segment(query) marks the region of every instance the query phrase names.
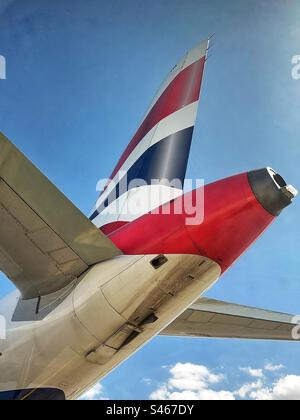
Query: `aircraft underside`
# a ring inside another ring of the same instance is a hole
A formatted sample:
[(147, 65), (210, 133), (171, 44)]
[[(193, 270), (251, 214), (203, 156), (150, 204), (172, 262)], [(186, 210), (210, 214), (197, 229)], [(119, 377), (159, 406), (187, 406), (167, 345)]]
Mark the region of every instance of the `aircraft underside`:
[[(57, 303), (57, 307), (47, 316), (47, 306), (44, 311), (45, 319), (22, 322), (12, 322), (9, 328), (7, 339), (2, 347), (1, 365), (6, 367), (1, 372), (1, 388), (12, 389), (11, 396), (18, 399), (45, 399), (77, 398), (83, 391), (91, 386), (160, 332), (183, 312), (219, 278), (221, 271), (219, 265), (204, 257), (189, 255), (167, 255), (162, 257), (148, 256), (123, 256), (97, 265), (75, 283), (62, 303)], [(3, 390), (0, 395), (7, 399), (8, 394)], [(43, 318), (43, 312), (39, 312), (39, 318)], [(12, 314), (12, 319), (16, 318), (16, 314)], [(18, 318), (23, 315), (18, 311)], [(17, 301), (15, 296), (9, 298)], [(19, 394), (14, 390), (20, 390)]]

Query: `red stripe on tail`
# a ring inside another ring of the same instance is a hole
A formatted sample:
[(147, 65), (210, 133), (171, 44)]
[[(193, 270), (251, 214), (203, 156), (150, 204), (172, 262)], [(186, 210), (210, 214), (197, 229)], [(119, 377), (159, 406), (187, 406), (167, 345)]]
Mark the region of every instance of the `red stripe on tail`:
[(160, 97), (147, 116), (141, 125), (123, 154), (112, 174), (110, 179), (113, 179), (132, 152), (149, 131), (160, 121), (175, 112), (199, 99), (205, 63), (205, 56), (198, 61), (186, 68), (173, 80)]

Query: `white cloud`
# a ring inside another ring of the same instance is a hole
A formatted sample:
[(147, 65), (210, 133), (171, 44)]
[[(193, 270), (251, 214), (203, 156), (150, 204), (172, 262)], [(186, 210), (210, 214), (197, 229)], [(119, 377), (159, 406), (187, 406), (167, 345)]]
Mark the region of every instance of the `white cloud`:
[(260, 380), (256, 381), (258, 382), (247, 383), (241, 386), (238, 390), (234, 392), (235, 396), (240, 398), (243, 399), (247, 398), (251, 392), (252, 393), (255, 392), (263, 387), (263, 382)]
[(285, 366), (281, 364), (279, 365), (274, 365), (270, 363), (266, 364), (264, 369), (268, 371), (273, 372), (279, 371), (285, 369)]
[(211, 389), (212, 387), (217, 385), (224, 381), (223, 375), (214, 373), (206, 367), (189, 363), (178, 363), (169, 370), (171, 376), (168, 381), (151, 394), (150, 398), (156, 400), (230, 400), (234, 400), (234, 395), (229, 391)]
[(289, 375), (279, 380), (275, 386), (272, 393), (272, 399), (287, 399), (291, 400), (300, 399), (300, 377), (295, 375)]
[[(229, 377), (223, 373), (221, 374), (205, 366), (189, 363), (178, 363), (173, 366), (164, 367), (164, 369), (169, 376), (166, 381), (159, 386), (150, 394), (150, 399), (157, 400), (268, 400), (300, 400), (300, 376), (296, 375), (282, 375), (283, 365), (268, 363), (262, 369), (250, 367), (244, 368), (237, 368), (235, 373), (231, 366), (231, 373), (239, 385), (234, 384), (230, 386)], [(86, 400), (99, 400), (106, 399), (103, 386), (99, 382), (80, 398)], [(243, 375), (238, 375), (239, 371), (245, 373), (254, 379), (242, 382)], [(153, 379), (146, 378), (141, 381), (146, 385), (150, 386), (154, 383)]]
[(245, 367), (247, 368), (240, 368), (240, 372), (241, 371), (247, 374), (252, 377), (257, 378), (263, 378), (264, 374), (262, 369), (256, 369), (249, 367)]
[(238, 369), (241, 371), (258, 380), (251, 382), (247, 382), (239, 386), (238, 389), (223, 389), (228, 388), (226, 376), (214, 372), (205, 366), (188, 363), (178, 363), (169, 369), (169, 377), (167, 381), (159, 386), (150, 396), (150, 399), (157, 400), (235, 400), (239, 399), (258, 400), (300, 400), (300, 376), (294, 375), (287, 375), (280, 378), (275, 378), (276, 373), (285, 367), (282, 365), (274, 365), (269, 363), (262, 369), (255, 369), (251, 367)]
[(276, 382), (271, 389), (269, 388), (260, 390), (256, 393), (252, 394), (252, 398), (256, 399), (275, 400), (300, 400), (300, 376), (292, 375), (287, 375)]
[(101, 399), (103, 392), (103, 386), (99, 383), (97, 383), (97, 384), (84, 394), (82, 395), (80, 399), (83, 400), (97, 400)]
[(169, 387), (182, 390), (188, 389), (196, 391), (200, 388), (206, 388), (208, 384), (216, 384), (223, 380), (223, 375), (217, 375), (211, 372), (208, 368), (204, 366), (196, 365), (189, 363), (179, 363), (171, 368), (170, 372), (172, 376), (169, 382)]

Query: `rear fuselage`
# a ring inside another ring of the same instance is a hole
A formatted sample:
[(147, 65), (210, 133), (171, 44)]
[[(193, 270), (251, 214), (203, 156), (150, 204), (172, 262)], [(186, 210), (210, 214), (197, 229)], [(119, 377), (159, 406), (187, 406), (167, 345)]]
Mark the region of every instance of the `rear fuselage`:
[(47, 297), (49, 304), (44, 303), (38, 319), (20, 322), (16, 310), (18, 298), (15, 293), (9, 305), (5, 305), (8, 324), (7, 339), (0, 342), (0, 360), (1, 378), (0, 391), (4, 397), (8, 396), (7, 392), (13, 390), (15, 398), (77, 398), (87, 389), (135, 352), (148, 341), (157, 335), (215, 283), (221, 275), (260, 235), (275, 218), (259, 203), (251, 187), (246, 173), (204, 187), (204, 220), (200, 224), (186, 223), (191, 214), (183, 212), (175, 214), (179, 201), (195, 199), (195, 191), (173, 201), (167, 210), (162, 207), (160, 212), (143, 216), (113, 232), (110, 237), (125, 255), (96, 265), (78, 279), (60, 296)]

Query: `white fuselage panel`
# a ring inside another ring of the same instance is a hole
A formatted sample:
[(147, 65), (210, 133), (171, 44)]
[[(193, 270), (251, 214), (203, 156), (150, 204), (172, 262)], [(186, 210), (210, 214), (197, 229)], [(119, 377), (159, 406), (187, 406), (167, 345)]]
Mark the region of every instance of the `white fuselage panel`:
[[(63, 390), (68, 399), (76, 398), (160, 332), (183, 312), (219, 278), (221, 271), (219, 265), (204, 257), (188, 255), (168, 255), (153, 266), (150, 262), (158, 256), (122, 256), (94, 266), (80, 279), (76, 287), (62, 303), (41, 321), (27, 322), (10, 322), (6, 340), (0, 340), (0, 392), (20, 389), (53, 388)], [(10, 319), (17, 302), (17, 296), (13, 294), (10, 313), (6, 311)]]

